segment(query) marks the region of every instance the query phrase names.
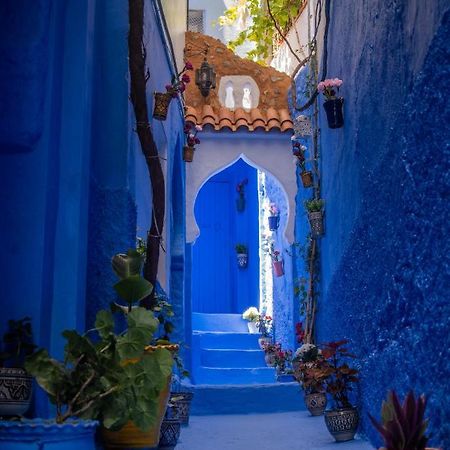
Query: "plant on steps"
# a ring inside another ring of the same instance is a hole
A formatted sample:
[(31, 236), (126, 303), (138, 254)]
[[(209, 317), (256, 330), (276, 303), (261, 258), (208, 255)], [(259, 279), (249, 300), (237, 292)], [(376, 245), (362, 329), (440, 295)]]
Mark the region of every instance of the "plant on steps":
[(388, 395), (387, 400), (383, 401), (381, 412), (381, 423), (377, 421), (369, 414), (370, 419), (372, 423), (384, 440), (385, 450), (425, 450), (428, 442), (428, 438), (425, 434), (428, 424), (428, 420), (424, 418), (426, 406), (426, 397), (422, 395), (416, 399), (413, 392), (409, 392), (402, 405), (395, 391), (391, 391)]
[(248, 326), (249, 332), (253, 334), (257, 333), (256, 321), (257, 321), (260, 314), (257, 308), (255, 307), (250, 307), (242, 314), (242, 318), (247, 321), (248, 321)]

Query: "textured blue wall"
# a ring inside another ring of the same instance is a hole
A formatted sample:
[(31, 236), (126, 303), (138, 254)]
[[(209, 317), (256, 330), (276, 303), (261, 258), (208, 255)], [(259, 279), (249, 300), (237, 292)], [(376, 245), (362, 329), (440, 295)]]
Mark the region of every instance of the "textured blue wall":
[(387, 389), (396, 389), (402, 396), (410, 389), (429, 395), (428, 413), (433, 446), (450, 447), (450, 407), (448, 402), (449, 344), (449, 246), (448, 242), (449, 144), (450, 111), (445, 83), (450, 74), (450, 55), (448, 50), (450, 17), (448, 1), (418, 2), (372, 0), (353, 4), (351, 12), (343, 3), (333, 3), (328, 44), (328, 77), (343, 78), (345, 127), (331, 131), (327, 126), (324, 112), (320, 104), (322, 194), (326, 202), (326, 235), (322, 241), (322, 292), (318, 317), (319, 342), (344, 337), (351, 339), (354, 352), (360, 356), (361, 376), (358, 399), (362, 414), (362, 428), (376, 444), (381, 443), (367, 420), (367, 412), (377, 415)]

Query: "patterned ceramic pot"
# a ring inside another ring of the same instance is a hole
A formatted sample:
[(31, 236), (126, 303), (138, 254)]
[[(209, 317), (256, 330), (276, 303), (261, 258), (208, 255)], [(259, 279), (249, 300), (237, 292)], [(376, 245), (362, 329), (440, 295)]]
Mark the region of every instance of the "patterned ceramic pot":
[(302, 184), (304, 188), (308, 188), (313, 186), (313, 181), (312, 172), (310, 171), (303, 171), (305, 172), (301, 172), (300, 177), (301, 175)]
[(353, 439), (357, 429), (359, 421), (359, 415), (357, 409), (353, 408), (346, 409), (341, 409), (325, 411), (325, 422), (328, 429), (337, 442), (341, 442), (351, 440)]
[(0, 448), (3, 450), (35, 450), (39, 448), (41, 450), (95, 450), (95, 446), (94, 435), (98, 422), (87, 420), (78, 420), (68, 421), (62, 424), (57, 424), (48, 420), (38, 419), (29, 420), (25, 419), (20, 421), (0, 421)]
[(186, 162), (192, 162), (193, 160), (195, 148), (192, 146), (184, 146), (183, 151), (183, 160)]
[(246, 253), (238, 253), (237, 256), (238, 267), (241, 268), (246, 268), (248, 264), (248, 254)]
[(18, 368), (0, 368), (0, 416), (21, 416), (28, 410), (30, 405), (32, 392), (32, 377), (28, 375), (24, 369)]
[(342, 97), (334, 99), (328, 100), (323, 105), (326, 112), (328, 124), (329, 128), (333, 129), (342, 127), (344, 124), (343, 111), (343, 107), (344, 99)]
[(153, 113), (153, 117), (158, 120), (164, 121), (167, 117), (168, 111), (172, 98), (171, 94), (167, 93), (163, 93), (155, 92), (154, 95), (155, 100), (155, 104)]
[(189, 425), (190, 407), (193, 396), (193, 393), (189, 392), (182, 392), (171, 392), (171, 398), (177, 397), (177, 404), (178, 414), (180, 421), (182, 425)]
[(310, 212), (308, 215), (309, 220), (311, 229), (313, 235), (317, 237), (323, 235), (323, 216), (321, 211), (317, 211), (313, 212)]
[(326, 407), (327, 403), (327, 398), (325, 393), (313, 393), (305, 395), (305, 404), (312, 416), (318, 416), (322, 415)]
[(170, 419), (164, 419), (161, 425), (160, 439), (158, 449), (163, 450), (170, 450), (174, 449), (178, 442), (181, 430), (181, 423), (180, 419), (176, 418)]
[(258, 343), (260, 348), (263, 349), (265, 344), (270, 344), (272, 343), (272, 339), (269, 337), (263, 337), (265, 336), (258, 338)]

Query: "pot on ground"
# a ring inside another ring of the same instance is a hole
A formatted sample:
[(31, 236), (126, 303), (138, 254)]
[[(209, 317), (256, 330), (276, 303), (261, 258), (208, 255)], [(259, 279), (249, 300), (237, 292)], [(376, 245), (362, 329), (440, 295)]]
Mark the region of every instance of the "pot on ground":
[(341, 442), (351, 440), (353, 439), (358, 427), (359, 421), (359, 415), (356, 408), (344, 408), (342, 409), (338, 409), (325, 411), (324, 415), (325, 417), (325, 422), (328, 430), (337, 442)]
[(272, 342), (272, 338), (263, 336), (258, 339), (259, 348), (264, 349), (264, 345), (273, 343)]
[(237, 259), (238, 267), (241, 268), (246, 268), (248, 264), (248, 254), (246, 253), (237, 253)]
[(25, 420), (18, 421), (0, 421), (0, 446), (2, 450), (46, 450), (95, 450), (95, 446), (94, 435), (98, 422), (87, 420), (76, 420), (70, 421), (60, 424), (41, 419)]
[(324, 232), (323, 227), (323, 216), (322, 211), (316, 211), (312, 212), (308, 212), (308, 216), (312, 233), (314, 237), (322, 236)]
[(249, 332), (249, 333), (253, 334), (257, 334), (258, 333), (258, 329), (256, 323), (257, 322), (248, 321), (247, 324)]
[(0, 416), (21, 416), (29, 409), (32, 393), (32, 378), (23, 368), (0, 368)]
[(312, 187), (313, 185), (313, 181), (312, 172), (310, 171), (304, 171), (300, 173), (301, 178), (303, 187), (306, 188)]
[(265, 361), (268, 367), (274, 367), (275, 365), (275, 354), (270, 352), (266, 353), (265, 354)]
[[(176, 447), (180, 435), (181, 427), (181, 422), (179, 417), (178, 404), (178, 400), (173, 402), (173, 406), (169, 406), (166, 411), (165, 416), (162, 422), (160, 432), (160, 437), (159, 442), (158, 449), (163, 450), (172, 450)], [(176, 396), (172, 398), (177, 398)]]
[(186, 145), (183, 149), (183, 160), (186, 162), (191, 162), (193, 161), (194, 153), (195, 149), (194, 146), (190, 146)]
[(327, 398), (325, 393), (320, 392), (318, 393), (314, 393), (306, 394), (304, 400), (305, 400), (305, 404), (308, 410), (312, 416), (319, 416), (323, 414), (327, 404)]
[(273, 272), (275, 277), (280, 277), (284, 275), (283, 261), (273, 261)]
[(155, 92), (154, 95), (155, 103), (154, 105), (153, 118), (163, 121), (166, 120), (170, 103), (172, 99), (172, 95), (168, 93), (163, 93)]
[(180, 421), (182, 425), (189, 425), (190, 408), (193, 397), (193, 393), (185, 391), (181, 391), (179, 392), (171, 392), (171, 398), (177, 397), (177, 404), (178, 414)]
[(279, 228), (280, 216), (278, 215), (276, 216), (270, 216), (268, 217), (269, 227), (270, 230), (273, 231), (277, 230)]
[(323, 105), (326, 112), (328, 124), (329, 128), (333, 129), (342, 127), (344, 123), (343, 112), (343, 106), (344, 100), (341, 96), (340, 98), (331, 99), (326, 101)]

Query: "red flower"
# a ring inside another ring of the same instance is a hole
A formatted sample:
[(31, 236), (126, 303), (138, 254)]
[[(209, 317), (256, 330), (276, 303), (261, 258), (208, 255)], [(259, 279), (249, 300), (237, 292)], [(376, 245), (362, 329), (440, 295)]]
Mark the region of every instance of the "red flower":
[(189, 83), (190, 81), (190, 77), (189, 75), (185, 73), (186, 74), (183, 74), (181, 79), (183, 83)]
[(187, 61), (185, 63), (185, 69), (188, 70), (193, 70), (193, 66), (191, 62)]

